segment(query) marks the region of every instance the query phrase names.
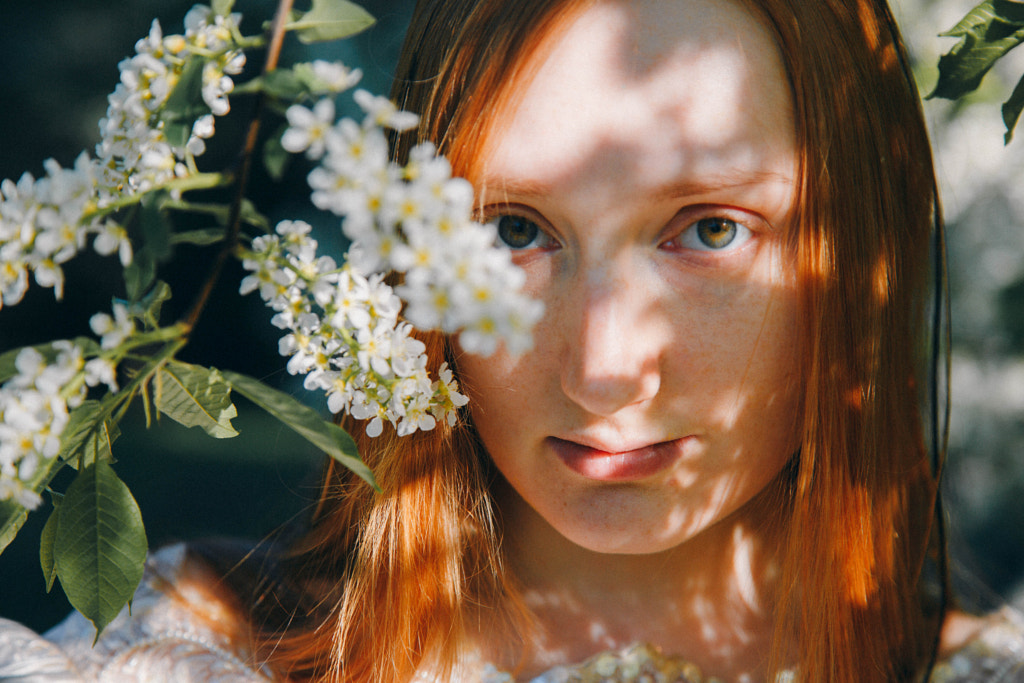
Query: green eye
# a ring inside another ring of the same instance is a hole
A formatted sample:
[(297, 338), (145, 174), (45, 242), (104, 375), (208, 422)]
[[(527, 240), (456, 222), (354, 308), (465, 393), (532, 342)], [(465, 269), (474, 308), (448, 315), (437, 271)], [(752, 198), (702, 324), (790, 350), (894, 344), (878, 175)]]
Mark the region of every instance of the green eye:
[(737, 222), (721, 217), (710, 217), (702, 219), (696, 223), (697, 237), (703, 245), (710, 249), (721, 249), (730, 245), (736, 238), (738, 231)]
[(504, 215), (499, 218), (497, 225), (498, 238), (511, 249), (523, 249), (535, 242), (541, 233), (540, 229), (536, 223), (526, 218), (514, 215)]

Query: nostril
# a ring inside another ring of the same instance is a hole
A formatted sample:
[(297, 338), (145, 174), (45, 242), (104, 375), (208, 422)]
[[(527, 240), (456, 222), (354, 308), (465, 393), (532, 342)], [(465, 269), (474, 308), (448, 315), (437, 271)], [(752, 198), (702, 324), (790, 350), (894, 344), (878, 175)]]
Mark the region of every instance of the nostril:
[(621, 364), (602, 367), (589, 367), (580, 364), (575, 368), (565, 367), (562, 376), (562, 389), (567, 397), (590, 413), (603, 416), (611, 415), (628, 406), (650, 400), (658, 393), (659, 379), (656, 364), (637, 364), (633, 371), (626, 371), (626, 366)]

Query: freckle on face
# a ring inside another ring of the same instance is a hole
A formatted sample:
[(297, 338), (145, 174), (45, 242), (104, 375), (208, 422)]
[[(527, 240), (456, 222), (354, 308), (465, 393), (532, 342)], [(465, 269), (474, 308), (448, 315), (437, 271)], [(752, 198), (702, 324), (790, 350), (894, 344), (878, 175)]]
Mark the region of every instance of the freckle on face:
[[(549, 51), (511, 110), (497, 113), (498, 136), (483, 154), (483, 202), (515, 207), (546, 231), (554, 247), (516, 253), (531, 292), (547, 307), (531, 352), (522, 356), (460, 357), (457, 361), (475, 424), (491, 457), (517, 495), (505, 505), (525, 506), (571, 542), (603, 552), (647, 553), (677, 546), (746, 503), (778, 473), (793, 452), (799, 322), (794, 266), (784, 244), (796, 181), (796, 146), (787, 79), (770, 33), (741, 4), (720, 0), (605, 2), (589, 5), (552, 37)], [(751, 237), (740, 247), (713, 253), (678, 247), (680, 233), (714, 210), (741, 224)]]

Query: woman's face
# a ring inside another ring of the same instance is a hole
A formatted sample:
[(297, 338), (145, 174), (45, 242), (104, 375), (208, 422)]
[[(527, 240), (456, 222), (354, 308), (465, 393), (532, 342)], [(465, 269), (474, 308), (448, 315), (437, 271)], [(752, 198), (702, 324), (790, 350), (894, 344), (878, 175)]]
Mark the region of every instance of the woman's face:
[(786, 76), (773, 40), (757, 19), (739, 4), (721, 0), (602, 0), (586, 8), (552, 36), (541, 65), (509, 111), (500, 112), (477, 184), (487, 219), (497, 220), (501, 237), (527, 275), (528, 291), (547, 306), (531, 352), (518, 356), (460, 356), (458, 363), (475, 424), (492, 459), (516, 493), (504, 503), (534, 512), (569, 541), (598, 552), (647, 553), (674, 547), (743, 506), (778, 474), (797, 447), (801, 326), (793, 255), (786, 247), (797, 179), (793, 116)]

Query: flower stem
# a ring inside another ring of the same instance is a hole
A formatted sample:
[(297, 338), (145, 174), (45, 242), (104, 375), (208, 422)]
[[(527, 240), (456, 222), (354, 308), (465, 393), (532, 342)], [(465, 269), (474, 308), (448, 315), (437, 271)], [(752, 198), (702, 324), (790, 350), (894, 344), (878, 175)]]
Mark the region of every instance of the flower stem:
[[(256, 150), (261, 118), (265, 103), (265, 95), (258, 93), (254, 107), (254, 112), (251, 120), (243, 149), (237, 180), (236, 192), (229, 212), (227, 239), (219, 253), (209, 275), (192, 306), (182, 320), (188, 329), (192, 329), (200, 317), (217, 282), (227, 260), (233, 253), (241, 228), (242, 207)], [(268, 73), (276, 69), (279, 59), (288, 17), (291, 11), (293, 0), (280, 0), (274, 20), (271, 27), (263, 73)]]
[[(150, 191), (163, 190), (172, 190), (185, 191), (201, 189), (208, 189), (230, 184), (234, 180), (230, 174), (214, 173), (197, 173), (187, 177), (174, 180), (154, 188)], [(137, 193), (133, 194), (126, 194), (101, 206), (92, 206), (83, 213), (82, 222), (87, 221), (97, 216), (104, 216), (125, 208), (138, 205), (148, 193)]]

